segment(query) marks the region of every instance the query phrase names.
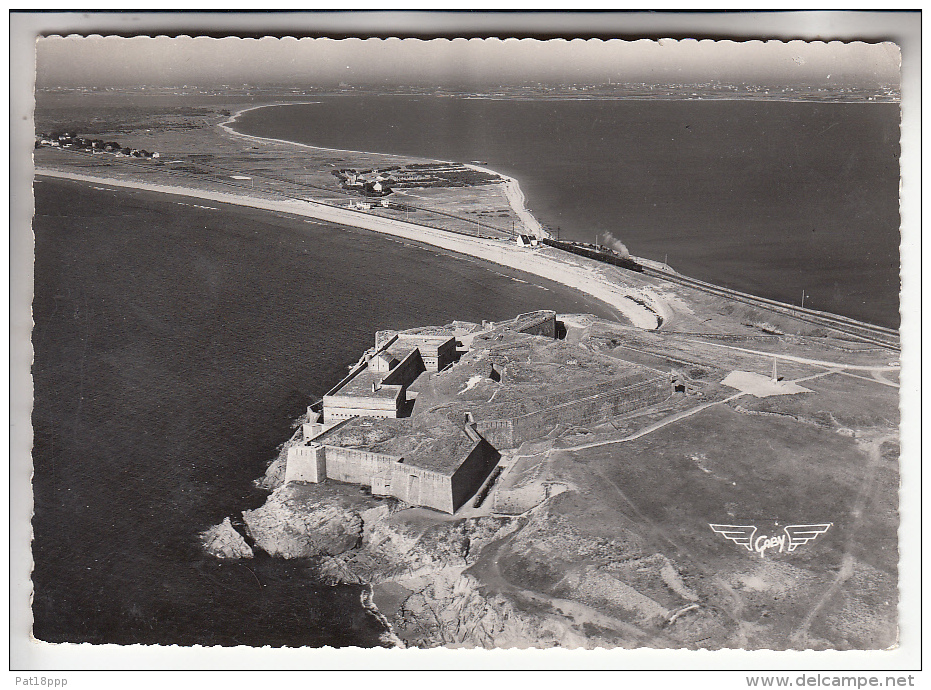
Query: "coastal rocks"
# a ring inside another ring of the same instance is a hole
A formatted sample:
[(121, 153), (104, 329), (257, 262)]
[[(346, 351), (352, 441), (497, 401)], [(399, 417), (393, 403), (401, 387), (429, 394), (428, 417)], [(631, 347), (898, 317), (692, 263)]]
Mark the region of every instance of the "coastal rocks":
[(264, 475), (254, 481), (255, 486), (260, 489), (271, 491), (283, 486), (287, 467), (287, 454), (284, 450), (269, 466)]
[(449, 568), (461, 568), (472, 564), (486, 545), (502, 538), (518, 527), (515, 520), (486, 517), (436, 524), (425, 529), (414, 520), (405, 522), (405, 513), (401, 512), (389, 518), (386, 513), (379, 514), (369, 510), (363, 517), (365, 523), (362, 553), (355, 560), (356, 569), (365, 562), (364, 579), (369, 582), (400, 581), (406, 578), (437, 572)]
[(304, 441), (303, 430), (303, 424), (308, 421), (307, 413), (298, 418), (293, 425), (296, 429), (290, 439), (279, 446), (278, 454), (268, 467), (264, 475), (254, 481), (255, 486), (260, 489), (272, 491), (284, 485), (286, 473), (288, 449)]
[(204, 547), (207, 553), (221, 559), (230, 559), (253, 558), (255, 554), (240, 533), (232, 526), (229, 516), (222, 523), (207, 530), (200, 535)]
[(401, 638), (397, 636), (386, 617), (379, 611), (374, 602), (374, 592), (373, 587), (369, 585), (363, 591), (361, 598), (362, 605), (369, 613), (383, 624), (386, 630), (379, 638), (383, 646), (404, 649), (406, 646)]
[(474, 562), (485, 546), (506, 536), (519, 527), (516, 520), (484, 517), (459, 521), (445, 521), (425, 528), (415, 514), (412, 518), (405, 510), (392, 512), (385, 505), (360, 512), (363, 523), (361, 544), (356, 548), (329, 559), (322, 559), (317, 566), (320, 577), (326, 582), (386, 584), (414, 581), (451, 568), (461, 570)]
[(340, 554), (354, 548), (359, 544), (362, 533), (362, 520), (353, 508), (337, 497), (321, 497), (299, 485), (289, 484), (274, 491), (265, 504), (258, 509), (242, 512), (249, 534), (258, 546), (271, 555), (288, 559), (293, 558), (334, 555)]
[(587, 646), (586, 637), (552, 616), (530, 614), (517, 610), (508, 597), (498, 594), (487, 596), (483, 594), (480, 582), (470, 575), (461, 574), (458, 569), (447, 569), (436, 574), (419, 590), (405, 600), (394, 619), (392, 626), (396, 633), (411, 646), (426, 648), (444, 646), (474, 648), (517, 648), (561, 646), (568, 647)]
[(330, 556), (326, 556), (317, 564), (317, 576), (325, 583), (329, 585), (346, 584), (363, 584), (362, 579), (352, 570), (347, 565), (343, 560)]

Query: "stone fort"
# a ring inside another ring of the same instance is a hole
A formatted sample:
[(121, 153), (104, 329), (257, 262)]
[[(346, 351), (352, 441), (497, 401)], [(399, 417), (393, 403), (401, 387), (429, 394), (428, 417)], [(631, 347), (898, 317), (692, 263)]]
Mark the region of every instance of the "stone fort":
[[(554, 311), (537, 311), (500, 324), (462, 324), (404, 332), (382, 331), (376, 334), (375, 345), (322, 400), (322, 414), (310, 408), (298, 442), (288, 448), (285, 481), (320, 483), (328, 479), (364, 485), (375, 495), (392, 496), (404, 502), (453, 514), (481, 489), (500, 459), (499, 449), (515, 447), (560, 425), (589, 424), (667, 399), (672, 392), (669, 375), (614, 360), (577, 364), (580, 348), (557, 340), (559, 329)], [(557, 389), (547, 385), (555, 378), (561, 382)]]

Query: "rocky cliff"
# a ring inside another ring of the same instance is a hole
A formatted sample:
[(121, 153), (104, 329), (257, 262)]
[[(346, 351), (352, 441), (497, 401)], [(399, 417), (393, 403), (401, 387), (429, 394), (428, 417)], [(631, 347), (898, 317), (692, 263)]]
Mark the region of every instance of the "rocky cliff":
[(247, 531), (257, 546), (272, 556), (294, 558), (338, 555), (359, 545), (362, 529), (362, 520), (352, 508), (352, 502), (337, 495), (319, 495), (299, 485), (289, 484), (275, 490), (263, 506), (257, 509), (244, 511), (243, 516)]

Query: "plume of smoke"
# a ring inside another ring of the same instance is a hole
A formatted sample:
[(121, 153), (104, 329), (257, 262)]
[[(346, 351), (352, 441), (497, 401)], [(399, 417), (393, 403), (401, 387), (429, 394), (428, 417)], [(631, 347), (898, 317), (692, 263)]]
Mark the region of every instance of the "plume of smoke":
[(602, 234), (601, 237), (601, 242), (603, 245), (612, 249), (619, 253), (623, 258), (629, 258), (630, 256), (629, 250), (623, 242), (616, 238), (609, 232)]

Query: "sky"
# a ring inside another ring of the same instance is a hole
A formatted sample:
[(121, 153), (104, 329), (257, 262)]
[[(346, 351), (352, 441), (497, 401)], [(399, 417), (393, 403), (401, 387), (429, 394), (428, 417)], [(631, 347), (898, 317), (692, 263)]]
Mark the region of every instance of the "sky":
[(750, 42), (675, 40), (662, 41), (493, 39), (345, 39), (237, 38), (54, 36), (37, 39), (37, 87), (72, 86), (116, 87), (138, 85), (191, 86), (284, 84), (332, 86), (341, 82), (356, 85), (490, 86), (541, 81), (550, 84), (620, 82), (697, 83), (714, 79), (730, 83), (876, 86), (898, 84), (899, 52), (893, 44), (754, 41)]

